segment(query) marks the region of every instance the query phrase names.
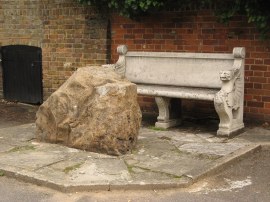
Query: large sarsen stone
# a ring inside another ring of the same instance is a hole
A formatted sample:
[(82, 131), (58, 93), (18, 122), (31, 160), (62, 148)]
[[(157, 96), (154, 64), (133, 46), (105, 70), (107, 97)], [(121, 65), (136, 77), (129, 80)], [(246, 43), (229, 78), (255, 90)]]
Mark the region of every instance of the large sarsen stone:
[(112, 70), (99, 67), (85, 67), (79, 69), (55, 92), (41, 105), (37, 113), (37, 118), (36, 122), (37, 130), (36, 136), (38, 140), (53, 143), (60, 143), (68, 146), (85, 150), (116, 155), (124, 154), (132, 149), (136, 143), (141, 121), (141, 112), (137, 100), (137, 92), (136, 85), (123, 78)]

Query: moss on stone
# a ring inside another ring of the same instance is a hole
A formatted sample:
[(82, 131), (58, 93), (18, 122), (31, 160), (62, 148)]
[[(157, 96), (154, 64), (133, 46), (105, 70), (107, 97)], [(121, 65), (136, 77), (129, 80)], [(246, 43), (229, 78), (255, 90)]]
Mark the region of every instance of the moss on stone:
[(148, 128), (156, 131), (167, 131), (165, 130), (167, 129), (158, 127), (152, 126), (151, 126)]
[(80, 166), (84, 163), (77, 163), (77, 164), (70, 166), (66, 167), (63, 171), (64, 172), (67, 174), (72, 171), (77, 169), (81, 167)]
[(8, 151), (9, 152), (15, 152), (24, 151), (31, 150), (35, 150), (35, 147), (32, 145), (26, 145), (24, 146), (18, 146), (13, 148)]

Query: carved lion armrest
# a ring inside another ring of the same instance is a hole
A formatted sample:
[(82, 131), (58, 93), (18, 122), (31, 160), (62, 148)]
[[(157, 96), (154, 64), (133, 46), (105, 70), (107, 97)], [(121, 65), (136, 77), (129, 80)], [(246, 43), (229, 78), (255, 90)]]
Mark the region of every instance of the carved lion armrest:
[(230, 70), (222, 71), (220, 73), (221, 86), (221, 90), (217, 92), (214, 98), (214, 103), (216, 111), (220, 119), (219, 129), (217, 134), (224, 136), (223, 135), (233, 134), (232, 133), (244, 127), (243, 118), (243, 109), (244, 87), (244, 68), (245, 48), (241, 47), (236, 47), (233, 51), (233, 57), (234, 59), (232, 68)]
[(220, 80), (223, 81), (230, 81), (236, 79), (239, 75), (239, 71), (240, 73), (239, 69), (231, 69), (233, 70), (229, 70), (221, 71), (220, 74)]
[(216, 94), (215, 98), (215, 102), (218, 103), (222, 103), (225, 101), (228, 107), (232, 107), (232, 108), (236, 109), (240, 106), (239, 105), (240, 98), (243, 92), (241, 78), (241, 73), (239, 68), (234, 68), (234, 69), (223, 71), (220, 72), (220, 80), (222, 81), (221, 90)]

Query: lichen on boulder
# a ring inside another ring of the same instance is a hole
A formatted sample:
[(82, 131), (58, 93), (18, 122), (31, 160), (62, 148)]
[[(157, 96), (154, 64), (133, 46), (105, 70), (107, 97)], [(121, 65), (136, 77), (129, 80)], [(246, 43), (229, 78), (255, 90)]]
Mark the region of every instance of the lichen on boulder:
[(85, 67), (79, 69), (56, 91), (41, 105), (37, 113), (36, 126), (37, 126), (36, 137), (40, 141), (63, 144), (67, 146), (89, 151), (96, 152), (105, 153), (113, 155), (120, 155), (132, 150), (137, 141), (141, 120), (141, 112), (137, 100), (137, 92), (136, 85), (123, 78), (112, 70), (101, 67)]

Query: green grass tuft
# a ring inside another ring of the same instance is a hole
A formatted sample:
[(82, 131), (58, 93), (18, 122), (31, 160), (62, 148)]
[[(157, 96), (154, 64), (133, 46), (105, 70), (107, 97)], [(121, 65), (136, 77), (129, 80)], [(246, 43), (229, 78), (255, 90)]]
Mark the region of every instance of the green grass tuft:
[(0, 177), (4, 176), (5, 175), (4, 171), (0, 170)]
[(26, 145), (24, 146), (18, 146), (13, 148), (8, 151), (9, 152), (13, 152), (24, 151), (31, 150), (35, 150), (35, 147), (32, 145)]
[(80, 168), (80, 166), (84, 163), (77, 163), (79, 164), (74, 164), (76, 165), (66, 167), (63, 171), (64, 172), (67, 174), (71, 171), (75, 170), (79, 168)]
[(166, 131), (167, 129), (162, 128), (153, 126), (151, 126), (148, 128), (156, 131)]

